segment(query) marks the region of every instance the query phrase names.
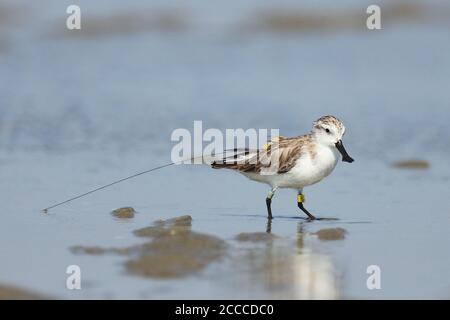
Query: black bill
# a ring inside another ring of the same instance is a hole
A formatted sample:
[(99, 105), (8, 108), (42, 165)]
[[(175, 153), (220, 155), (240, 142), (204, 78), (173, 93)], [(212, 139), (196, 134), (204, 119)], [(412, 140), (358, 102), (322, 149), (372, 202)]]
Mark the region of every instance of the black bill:
[(347, 162), (351, 163), (355, 160), (349, 156), (342, 142), (342, 140), (339, 140), (335, 145), (338, 150), (341, 154), (342, 156), (342, 160), (343, 162)]

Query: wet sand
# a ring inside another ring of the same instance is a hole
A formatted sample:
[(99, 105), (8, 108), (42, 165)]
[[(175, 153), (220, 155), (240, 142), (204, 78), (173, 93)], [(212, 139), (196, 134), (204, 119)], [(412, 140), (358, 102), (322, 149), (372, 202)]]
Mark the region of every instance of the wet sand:
[(187, 215), (164, 220), (159, 220), (155, 221), (153, 226), (143, 228), (132, 231), (136, 236), (141, 237), (151, 238), (152, 240), (143, 244), (122, 248), (109, 248), (76, 246), (69, 248), (73, 253), (93, 255), (116, 254), (126, 255), (130, 258), (125, 263), (126, 270), (131, 274), (153, 278), (173, 278), (185, 276), (202, 270), (210, 263), (223, 258), (226, 250), (226, 245), (224, 241), (216, 237), (191, 231), (191, 224), (192, 220), (191, 216)]

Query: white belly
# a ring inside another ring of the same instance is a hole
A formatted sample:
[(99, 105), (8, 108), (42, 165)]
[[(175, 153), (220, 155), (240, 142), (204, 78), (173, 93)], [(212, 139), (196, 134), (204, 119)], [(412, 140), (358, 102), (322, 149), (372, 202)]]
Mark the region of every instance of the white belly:
[(269, 184), (273, 187), (301, 189), (306, 186), (314, 184), (320, 181), (331, 173), (337, 164), (339, 157), (338, 151), (327, 147), (318, 146), (316, 150), (317, 154), (313, 159), (308, 153), (298, 159), (295, 166), (287, 172), (282, 174), (264, 175), (253, 173), (244, 173), (244, 175), (253, 180)]

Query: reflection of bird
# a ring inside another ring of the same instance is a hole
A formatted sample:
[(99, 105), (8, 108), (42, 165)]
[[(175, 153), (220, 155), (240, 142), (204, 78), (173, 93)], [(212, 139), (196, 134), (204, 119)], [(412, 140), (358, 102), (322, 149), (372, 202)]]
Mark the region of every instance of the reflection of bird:
[(310, 134), (290, 138), (280, 137), (273, 139), (260, 150), (236, 149), (232, 155), (212, 163), (212, 168), (224, 168), (236, 170), (252, 180), (268, 184), (272, 187), (266, 199), (268, 218), (272, 220), (271, 201), (277, 188), (292, 188), (298, 190), (297, 202), (300, 209), (311, 219), (316, 219), (303, 205), (305, 198), (302, 191), (304, 187), (317, 183), (332, 172), (338, 162), (339, 152), (342, 156), (342, 161), (350, 163), (354, 161), (347, 153), (342, 142), (342, 138), (345, 133), (345, 128), (342, 122), (333, 116), (323, 116), (314, 122), (312, 130)]
[[(251, 276), (256, 274), (259, 275), (271, 295), (270, 298), (293, 299), (338, 299), (340, 295), (339, 279), (337, 276), (336, 270), (332, 260), (328, 255), (322, 254), (314, 250), (315, 246), (308, 245), (308, 241), (305, 241), (312, 235), (304, 230), (304, 221), (300, 221), (297, 226), (297, 249), (296, 253), (291, 252), (292, 246), (284, 247), (279, 244), (275, 247), (272, 241), (268, 241), (264, 250), (259, 255), (254, 250), (249, 257), (252, 264), (251, 268)], [(266, 226), (266, 232), (271, 233), (271, 226), (272, 220), (268, 219)], [(241, 289), (246, 284), (242, 280), (239, 284)], [(256, 268), (260, 265), (264, 267), (260, 269)], [(258, 274), (258, 270), (261, 270), (262, 274)], [(243, 262), (240, 258), (239, 263)]]

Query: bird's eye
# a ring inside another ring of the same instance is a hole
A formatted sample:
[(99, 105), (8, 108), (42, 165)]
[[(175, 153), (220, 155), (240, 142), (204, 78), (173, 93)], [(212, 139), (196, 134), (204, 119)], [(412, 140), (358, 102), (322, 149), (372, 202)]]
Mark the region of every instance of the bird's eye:
[(330, 130), (327, 128), (324, 130), (328, 133), (330, 133)]

